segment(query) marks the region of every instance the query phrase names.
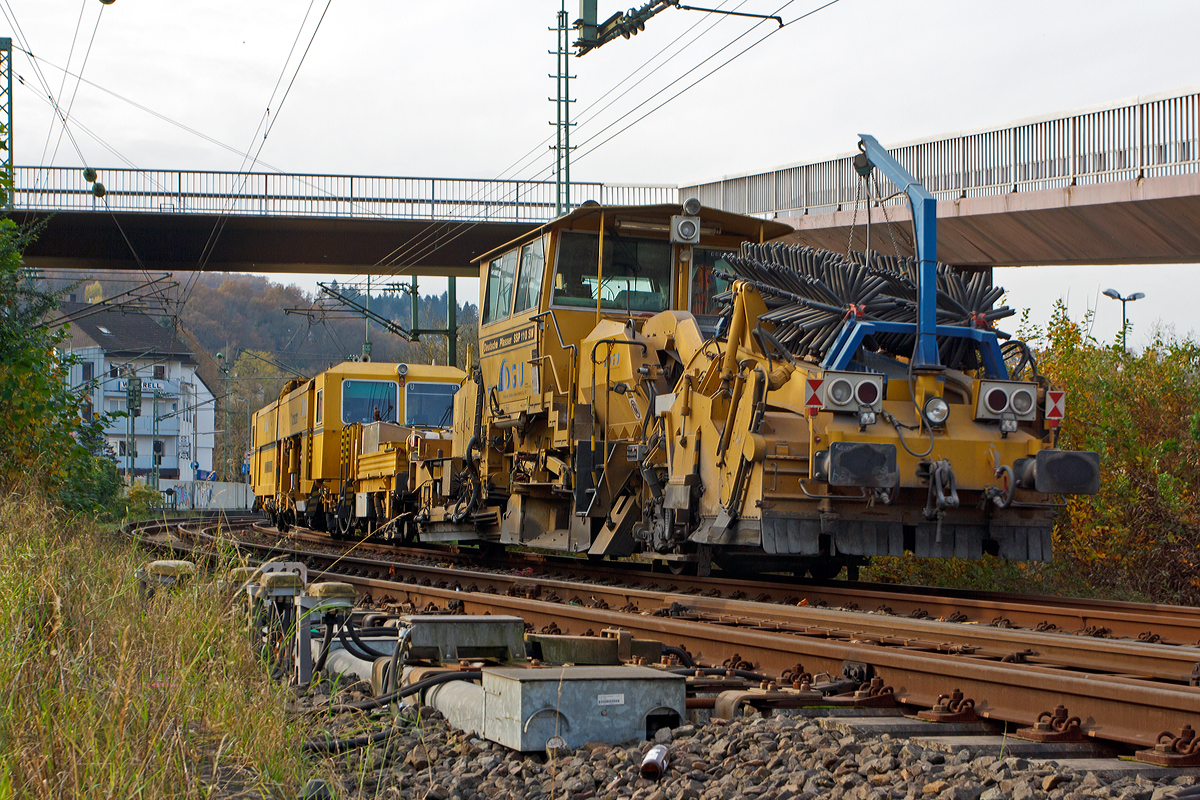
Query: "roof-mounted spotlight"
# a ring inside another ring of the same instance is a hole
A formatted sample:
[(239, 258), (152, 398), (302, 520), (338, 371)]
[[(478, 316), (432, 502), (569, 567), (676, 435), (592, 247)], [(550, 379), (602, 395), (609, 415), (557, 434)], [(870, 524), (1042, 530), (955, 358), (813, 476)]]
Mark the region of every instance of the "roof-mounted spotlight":
[(698, 198), (693, 197), (687, 199), (683, 204), (683, 214), (687, 216), (695, 216), (699, 215), (702, 206)]

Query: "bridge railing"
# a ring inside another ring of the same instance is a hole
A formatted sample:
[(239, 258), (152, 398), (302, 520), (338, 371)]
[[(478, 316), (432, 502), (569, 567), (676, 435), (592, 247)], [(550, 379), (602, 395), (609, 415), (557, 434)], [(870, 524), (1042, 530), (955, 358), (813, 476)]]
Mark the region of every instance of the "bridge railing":
[[(107, 169), (97, 170), (107, 195), (96, 199), (80, 168), (19, 166), (14, 169), (13, 206), (29, 210), (80, 210), (321, 217), (523, 222), (549, 220), (555, 216), (554, 181), (486, 180), (470, 179), (160, 170)], [(572, 202), (577, 205), (590, 199), (606, 205), (677, 203), (679, 190), (673, 186), (590, 183), (572, 183)]]
[[(1200, 172), (1200, 92), (1133, 104), (1069, 114), (1055, 118), (902, 146), (890, 152), (939, 199), (996, 195), (1177, 174)], [(842, 210), (866, 199), (866, 192), (852, 166), (852, 155), (839, 158), (679, 188), (680, 197), (698, 197), (704, 205), (734, 212), (760, 215), (775, 213), (806, 214)], [(894, 204), (907, 202), (902, 196), (892, 197), (899, 189), (878, 175), (879, 191), (874, 195)]]

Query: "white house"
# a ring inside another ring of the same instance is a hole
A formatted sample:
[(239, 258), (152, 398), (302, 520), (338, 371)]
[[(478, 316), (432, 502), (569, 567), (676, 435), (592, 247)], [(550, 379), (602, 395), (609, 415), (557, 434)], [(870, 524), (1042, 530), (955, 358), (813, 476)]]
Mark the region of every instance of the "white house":
[(135, 476), (151, 475), (157, 455), (160, 479), (184, 479), (203, 478), (212, 470), (215, 433), (215, 404), (213, 394), (197, 374), (193, 354), (172, 332), (145, 314), (76, 303), (63, 303), (60, 311), (69, 318), (69, 341), (62, 346), (82, 360), (71, 368), (72, 386), (92, 384), (89, 402), (82, 411), (87, 420), (96, 412), (125, 411), (128, 377), (142, 378), (142, 412), (131, 421), (122, 417), (106, 428), (106, 436), (122, 473), (131, 466)]

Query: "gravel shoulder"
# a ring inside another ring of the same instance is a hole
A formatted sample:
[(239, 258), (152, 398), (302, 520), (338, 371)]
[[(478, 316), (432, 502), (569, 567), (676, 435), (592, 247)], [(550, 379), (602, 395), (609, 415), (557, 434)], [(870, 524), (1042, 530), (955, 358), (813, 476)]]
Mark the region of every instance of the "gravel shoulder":
[[(720, 720), (658, 731), (655, 741), (621, 745), (593, 744), (552, 754), (521, 754), (451, 729), (436, 710), (424, 706), (397, 717), (389, 711), (325, 718), (317, 728), (342, 738), (395, 725), (395, 735), (379, 745), (328, 757), (343, 785), (333, 789), (338, 798), (399, 798), (403, 800), (481, 800), (485, 798), (564, 798), (616, 800), (808, 800), (818, 798), (866, 800), (1043, 800), (1079, 800), (1083, 798), (1119, 798), (1123, 800), (1161, 800), (1173, 789), (1198, 783), (1193, 770), (1149, 780), (1145, 775), (1122, 775), (1122, 761), (1080, 772), (1055, 761), (977, 756), (968, 749), (951, 754), (922, 749), (907, 740), (887, 736), (842, 736), (803, 716), (752, 716), (726, 723)], [(656, 742), (669, 746), (670, 768), (659, 782), (640, 777), (641, 757)], [(317, 713), (329, 700), (321, 695), (301, 699), (297, 705)], [(336, 698), (340, 701), (361, 698), (353, 690)]]

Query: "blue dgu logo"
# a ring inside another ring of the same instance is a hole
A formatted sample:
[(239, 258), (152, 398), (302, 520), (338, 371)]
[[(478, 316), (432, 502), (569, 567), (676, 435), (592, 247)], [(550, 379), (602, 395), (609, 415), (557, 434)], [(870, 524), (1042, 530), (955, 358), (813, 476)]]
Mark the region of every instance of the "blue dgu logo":
[(502, 360), (500, 367), (498, 383), (498, 388), (500, 392), (508, 392), (523, 387), (524, 383), (524, 363), (518, 363), (509, 364), (506, 360)]
[(607, 364), (609, 369), (618, 367), (620, 363), (620, 351), (614, 347), (606, 357), (601, 357), (601, 352), (597, 352), (593, 362), (597, 368), (603, 368)]

